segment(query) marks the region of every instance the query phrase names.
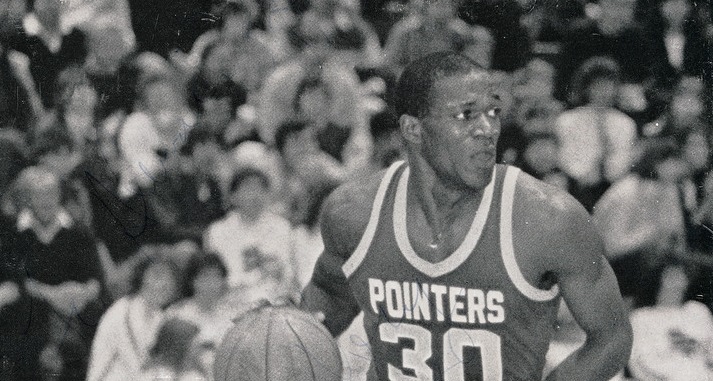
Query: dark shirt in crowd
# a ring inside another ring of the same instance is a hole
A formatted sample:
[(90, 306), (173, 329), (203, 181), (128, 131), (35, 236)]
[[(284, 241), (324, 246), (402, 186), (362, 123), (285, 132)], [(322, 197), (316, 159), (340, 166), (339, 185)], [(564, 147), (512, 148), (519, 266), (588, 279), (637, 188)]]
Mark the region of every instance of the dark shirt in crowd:
[(30, 295), (25, 286), (27, 280), (31, 279), (47, 285), (55, 286), (70, 281), (85, 283), (93, 279), (99, 282), (103, 279), (102, 269), (96, 250), (95, 241), (89, 231), (65, 218), (52, 238), (41, 239), (22, 213), (11, 234), (5, 234), (7, 243), (3, 245), (2, 276), (16, 283), (20, 289), (20, 297), (16, 302), (3, 308), (0, 318), (2, 326), (2, 344), (0, 349), (3, 360), (11, 364), (4, 370), (17, 379), (32, 379), (47, 371), (40, 368), (39, 357), (41, 352), (50, 343), (57, 345), (63, 361), (62, 377), (82, 377), (86, 371), (86, 363), (94, 331), (104, 308), (98, 297), (75, 316), (67, 316), (55, 310), (45, 301)]
[(30, 72), (35, 83), (36, 89), (45, 107), (50, 108), (56, 104), (56, 97), (58, 93), (57, 78), (62, 69), (74, 64), (81, 65), (87, 56), (86, 39), (85, 34), (77, 29), (73, 29), (62, 37), (61, 46), (57, 52), (52, 52), (38, 35), (19, 34), (11, 38), (8, 44), (10, 48), (25, 54), (30, 60)]

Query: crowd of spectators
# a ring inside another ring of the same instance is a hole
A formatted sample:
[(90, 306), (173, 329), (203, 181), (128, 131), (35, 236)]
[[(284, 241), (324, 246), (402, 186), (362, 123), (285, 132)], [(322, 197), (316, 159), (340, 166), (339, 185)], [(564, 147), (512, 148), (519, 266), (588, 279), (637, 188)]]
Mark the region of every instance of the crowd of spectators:
[[(635, 349), (626, 377), (697, 380), (713, 370), (713, 301), (713, 178), (710, 174), (713, 140), (713, 7), (707, 2), (688, 0), (501, 0), (479, 1), (432, 0), (0, 0), (0, 379), (13, 380), (33, 375), (45, 380), (210, 379), (211, 352), (230, 325), (230, 319), (261, 298), (295, 298), (308, 279), (321, 248), (319, 222), (321, 202), (340, 183), (381, 169), (401, 157), (398, 123), (391, 101), (394, 82), (407, 63), (432, 52), (455, 49), (496, 72), (504, 105), (498, 158), (574, 195), (592, 214), (634, 321)], [(570, 322), (563, 308), (559, 351), (580, 339), (566, 328)], [(647, 328), (658, 315), (670, 323), (658, 331)]]

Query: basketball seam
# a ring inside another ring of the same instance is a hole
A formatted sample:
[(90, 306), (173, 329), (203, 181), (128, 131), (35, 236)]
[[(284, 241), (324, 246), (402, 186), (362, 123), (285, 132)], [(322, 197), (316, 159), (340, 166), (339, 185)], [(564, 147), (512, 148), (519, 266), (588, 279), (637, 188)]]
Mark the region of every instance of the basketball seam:
[(285, 316), (285, 321), (290, 329), (293, 333), (297, 339), (302, 349), (305, 353), (307, 356), (308, 361), (310, 366), (310, 370), (312, 377), (313, 380), (316, 380), (316, 377), (310, 354), (307, 349), (300, 337), (296, 331), (292, 326), (287, 318)]
[[(333, 339), (333, 337), (326, 329), (322, 324), (317, 322), (312, 319), (305, 319), (307, 320), (302, 320), (306, 323), (317, 329), (321, 334), (328, 338)], [(329, 340), (329, 341), (335, 349), (339, 350), (334, 340)]]

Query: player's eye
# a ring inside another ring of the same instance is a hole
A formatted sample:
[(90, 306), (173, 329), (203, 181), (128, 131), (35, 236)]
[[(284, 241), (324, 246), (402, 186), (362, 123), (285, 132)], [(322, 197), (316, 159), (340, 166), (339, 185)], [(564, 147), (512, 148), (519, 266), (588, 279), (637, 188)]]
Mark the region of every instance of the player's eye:
[(475, 113), (471, 110), (465, 110), (455, 115), (455, 119), (460, 120), (471, 120), (475, 115)]
[(495, 118), (500, 115), (501, 111), (502, 110), (498, 107), (494, 107), (494, 108), (489, 109), (486, 114), (489, 118)]

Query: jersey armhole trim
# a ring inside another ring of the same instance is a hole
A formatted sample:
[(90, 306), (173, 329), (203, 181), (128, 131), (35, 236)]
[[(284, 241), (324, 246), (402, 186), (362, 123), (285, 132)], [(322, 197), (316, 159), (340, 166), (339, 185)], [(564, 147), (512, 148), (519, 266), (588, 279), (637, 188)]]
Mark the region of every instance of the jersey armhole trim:
[(368, 224), (361, 238), (357, 247), (347, 261), (343, 264), (342, 269), (346, 278), (349, 278), (357, 269), (363, 261), (374, 237), (380, 217), (383, 203), (388, 189), (392, 179), (399, 168), (403, 165), (404, 161), (398, 161), (391, 165), (382, 179), (374, 199)]
[(521, 170), (514, 167), (508, 167), (505, 177), (503, 186), (501, 212), (500, 231), (500, 241), (502, 257), (506, 270), (510, 279), (518, 290), (529, 299), (540, 302), (545, 302), (554, 299), (559, 293), (559, 288), (556, 284), (550, 290), (544, 290), (531, 285), (523, 275), (516, 259), (513, 240), (513, 208), (516, 185), (518, 176)]

